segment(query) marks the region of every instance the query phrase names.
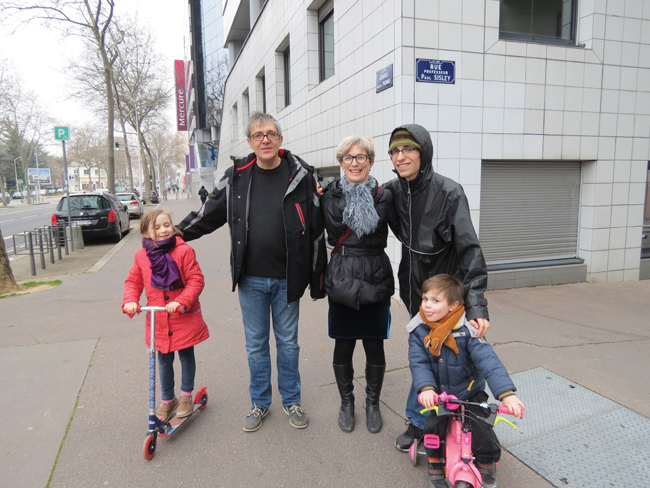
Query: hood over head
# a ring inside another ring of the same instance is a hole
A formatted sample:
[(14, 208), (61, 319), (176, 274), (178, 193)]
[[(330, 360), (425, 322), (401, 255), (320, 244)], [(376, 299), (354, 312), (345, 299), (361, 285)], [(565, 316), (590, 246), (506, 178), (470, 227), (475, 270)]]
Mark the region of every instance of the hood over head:
[(394, 129), (389, 140), (390, 141), (395, 133), (400, 130), (407, 130), (418, 143), (421, 147), (420, 154), (420, 172), (416, 180), (420, 178), (423, 175), (430, 175), (433, 171), (432, 165), (433, 151), (433, 145), (429, 131), (420, 125), (414, 124), (405, 124)]

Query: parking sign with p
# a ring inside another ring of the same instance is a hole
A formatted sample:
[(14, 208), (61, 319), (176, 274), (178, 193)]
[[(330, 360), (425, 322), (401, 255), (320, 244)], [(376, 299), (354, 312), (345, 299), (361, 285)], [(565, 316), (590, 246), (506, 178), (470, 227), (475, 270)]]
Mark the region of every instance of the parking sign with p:
[(69, 128), (67, 127), (55, 127), (55, 139), (58, 140), (68, 140), (69, 138)]

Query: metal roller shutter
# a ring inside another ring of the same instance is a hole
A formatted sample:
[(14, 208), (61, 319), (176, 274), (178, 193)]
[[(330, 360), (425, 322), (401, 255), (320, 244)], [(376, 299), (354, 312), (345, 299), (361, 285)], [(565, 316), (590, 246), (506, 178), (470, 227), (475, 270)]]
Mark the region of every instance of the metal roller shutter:
[(580, 181), (581, 175), (581, 162), (542, 161), (509, 162), (482, 161), (481, 199), (479, 237), (483, 252), (488, 265), (519, 263), (558, 259), (575, 258), (577, 253)]
[(327, 180), (340, 178), (341, 173), (341, 169), (339, 164), (335, 166), (321, 167), (317, 167), (316, 169), (318, 180), (322, 180), (327, 179)]

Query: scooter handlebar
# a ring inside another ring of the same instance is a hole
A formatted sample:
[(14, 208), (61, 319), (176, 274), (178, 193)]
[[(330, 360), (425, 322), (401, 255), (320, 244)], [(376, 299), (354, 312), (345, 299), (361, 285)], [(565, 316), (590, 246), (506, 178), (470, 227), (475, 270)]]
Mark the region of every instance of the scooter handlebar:
[[(165, 307), (150, 306), (146, 306), (144, 307), (139, 305), (136, 313), (147, 312), (166, 311)], [(185, 305), (180, 307), (178, 307), (175, 313), (179, 313), (180, 314), (185, 313), (186, 309)], [(122, 312), (131, 316), (132, 317), (133, 315), (127, 313), (122, 307)]]

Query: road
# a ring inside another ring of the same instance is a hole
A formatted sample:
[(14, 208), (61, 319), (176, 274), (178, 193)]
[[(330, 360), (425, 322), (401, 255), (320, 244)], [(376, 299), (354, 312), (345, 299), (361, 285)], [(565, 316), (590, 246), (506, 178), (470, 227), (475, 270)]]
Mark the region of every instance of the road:
[[(51, 217), (59, 200), (58, 198), (44, 200), (48, 202), (41, 205), (34, 205), (20, 204), (18, 200), (13, 200), (11, 204), (12, 208), (3, 208), (0, 212), (0, 227), (4, 240), (6, 250), (10, 256), (10, 261), (13, 257), (13, 236), (26, 231), (30, 231), (42, 226), (51, 224)], [(16, 242), (19, 252), (24, 246), (24, 241), (22, 237), (16, 237)]]

